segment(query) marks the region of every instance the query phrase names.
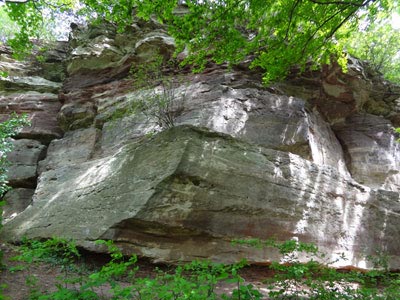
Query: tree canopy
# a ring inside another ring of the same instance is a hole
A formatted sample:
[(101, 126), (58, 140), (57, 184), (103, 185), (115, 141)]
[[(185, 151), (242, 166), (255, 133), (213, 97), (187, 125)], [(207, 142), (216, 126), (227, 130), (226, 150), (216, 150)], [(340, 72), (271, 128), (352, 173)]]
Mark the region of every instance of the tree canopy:
[[(386, 79), (390, 80), (393, 82), (400, 83), (400, 28), (393, 28), (393, 25), (386, 19), (380, 19), (368, 24), (359, 31), (353, 32), (350, 37), (346, 40), (344, 42), (346, 50), (352, 55), (358, 58), (369, 61), (373, 68), (384, 75)], [(396, 16), (400, 19), (399, 15)]]
[[(194, 65), (196, 70), (201, 70), (208, 61), (235, 64), (247, 58), (251, 58), (251, 67), (261, 67), (265, 72), (265, 82), (282, 78), (287, 74), (292, 66), (299, 66), (303, 68), (308, 65), (316, 67), (323, 63), (328, 63), (334, 57), (345, 67), (345, 50), (368, 59), (382, 55), (385, 59), (378, 59), (377, 66), (393, 61), (393, 57), (399, 56), (398, 32), (388, 23), (382, 20), (389, 19), (392, 13), (399, 10), (398, 0), (188, 0), (184, 1), (174, 0), (80, 0), (5, 0), (6, 10), (10, 19), (17, 23), (22, 30), (8, 41), (15, 48), (25, 47), (31, 37), (36, 36), (40, 27), (43, 23), (43, 11), (49, 15), (62, 14), (76, 14), (92, 20), (96, 19), (115, 23), (121, 32), (131, 25), (135, 17), (146, 19), (155, 18), (167, 25), (171, 35), (175, 37), (178, 47), (178, 52), (186, 48), (190, 54), (185, 62)], [(391, 47), (390, 51), (378, 47), (372, 36), (376, 37)], [(383, 72), (391, 70), (380, 67)], [(397, 76), (389, 75), (393, 79)], [(372, 48), (367, 45), (374, 44)]]

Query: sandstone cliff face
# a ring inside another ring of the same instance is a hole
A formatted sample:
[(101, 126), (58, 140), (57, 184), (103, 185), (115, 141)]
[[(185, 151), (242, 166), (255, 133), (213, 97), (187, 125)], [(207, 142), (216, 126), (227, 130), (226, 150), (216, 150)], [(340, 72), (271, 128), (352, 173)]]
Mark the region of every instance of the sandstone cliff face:
[[(174, 99), (168, 112), (176, 125), (168, 129), (156, 116), (129, 109), (143, 96), (143, 91), (136, 90), (129, 72), (132, 66), (149, 63), (159, 54), (167, 61), (174, 51), (174, 42), (157, 23), (137, 23), (128, 34), (119, 35), (111, 25), (74, 31), (69, 46), (68, 58), (48, 59), (61, 65), (65, 63), (66, 77), (62, 84), (51, 81), (64, 76), (41, 77), (38, 70), (33, 77), (26, 73), (32, 66), (18, 66), (3, 49), (0, 67), (14, 70), (11, 78), (1, 80), (0, 113), (5, 115), (11, 111), (28, 112), (34, 124), (21, 133), (11, 158), (14, 164), (9, 174), (15, 189), (6, 195), (9, 204), (5, 211), (5, 226), (1, 238), (17, 241), (23, 237), (50, 237), (56, 235), (75, 239), (82, 246), (93, 249), (95, 239), (112, 239), (128, 253), (136, 253), (161, 261), (178, 262), (201, 258), (231, 262), (246, 256), (252, 262), (264, 262), (277, 258), (277, 253), (269, 250), (261, 251), (230, 245), (231, 238), (256, 237), (284, 240), (292, 238), (315, 243), (335, 260), (343, 252), (349, 261), (338, 261), (338, 265), (368, 266), (364, 256), (380, 251), (389, 253), (391, 267), (400, 268), (400, 227), (399, 176), (400, 152), (392, 126), (399, 126), (400, 114), (397, 101), (400, 88), (384, 82), (356, 60), (349, 61), (349, 73), (343, 74), (336, 66), (326, 67), (323, 71), (294, 76), (286, 81), (267, 88), (261, 85), (260, 75), (241, 66), (231, 69), (211, 65), (201, 74), (182, 73), (169, 75), (181, 78), (173, 89)], [(159, 86), (151, 94), (159, 93)]]
[(45, 157), (47, 147), (51, 140), (62, 137), (63, 133), (58, 124), (57, 115), (61, 107), (58, 97), (58, 92), (62, 85), (61, 81), (64, 77), (63, 70), (63, 62), (67, 56), (65, 45), (61, 43), (43, 56), (44, 61), (40, 63), (34, 58), (21, 62), (14, 60), (10, 50), (0, 45), (0, 71), (8, 73), (8, 78), (0, 77), (0, 120), (6, 119), (11, 112), (23, 113), (29, 113), (29, 117), (32, 127), (24, 128), (14, 144), (14, 151), (8, 156), (11, 163), (8, 176), (10, 184), (14, 189), (7, 194), (5, 198), (8, 203), (4, 210), (4, 218), (12, 217), (24, 210), (31, 202), (37, 183), (37, 163)]

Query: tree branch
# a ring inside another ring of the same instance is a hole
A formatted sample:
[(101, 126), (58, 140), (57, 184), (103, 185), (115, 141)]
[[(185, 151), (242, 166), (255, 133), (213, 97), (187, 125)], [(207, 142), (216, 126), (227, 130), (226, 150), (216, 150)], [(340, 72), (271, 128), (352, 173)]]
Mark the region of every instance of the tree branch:
[(375, 1), (373, 0), (362, 1), (362, 3), (358, 3), (350, 1), (323, 1), (313, 0), (309, 0), (309, 1), (317, 4), (328, 5), (334, 4), (337, 5), (342, 5), (355, 6), (360, 8), (365, 6), (370, 2)]
[[(0, 0), (0, 4), (2, 2), (8, 3), (21, 4), (25, 4), (29, 2), (30, 2), (34, 3), (35, 7), (36, 8), (37, 8), (36, 3), (39, 1), (35, 0)], [(67, 4), (64, 4), (56, 5), (49, 2), (44, 1), (43, 3), (48, 6), (57, 9), (59, 9), (63, 7), (67, 6)]]
[(294, 17), (294, 12), (296, 9), (296, 8), (301, 1), (302, 0), (297, 0), (293, 5), (290, 12), (288, 26), (287, 24), (287, 28), (284, 40), (287, 40), (288, 36), (289, 36), (290, 28), (292, 22)]
[[(348, 6), (344, 6), (346, 7), (342, 8), (332, 15), (330, 16), (326, 19), (318, 26), (307, 40), (304, 45), (302, 49), (302, 54), (303, 56), (309, 44), (313, 39), (320, 29), (322, 28), (329, 22), (338, 15), (343, 12), (348, 8)], [(356, 10), (354, 11), (352, 11), (346, 18), (347, 20), (349, 16), (353, 15)], [(324, 39), (326, 40), (330, 39), (328, 37)], [(332, 33), (332, 30), (331, 32), (329, 35), (333, 34)], [(341, 24), (343, 23), (342, 21)]]
[(28, 2), (31, 0), (3, 0), (1, 1), (0, 2), (12, 3), (21, 4), (23, 4)]

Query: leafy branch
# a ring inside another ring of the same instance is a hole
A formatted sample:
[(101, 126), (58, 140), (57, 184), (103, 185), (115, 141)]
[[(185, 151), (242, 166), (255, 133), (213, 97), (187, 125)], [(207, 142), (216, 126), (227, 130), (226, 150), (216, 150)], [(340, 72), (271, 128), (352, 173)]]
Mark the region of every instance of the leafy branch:
[[(155, 16), (168, 27), (170, 34), (175, 38), (178, 52), (186, 48), (190, 51), (183, 63), (192, 64), (194, 70), (201, 71), (210, 60), (219, 63), (237, 64), (247, 57), (252, 57), (251, 67), (260, 67), (265, 71), (265, 81), (282, 79), (294, 65), (303, 68), (311, 62), (314, 67), (323, 63), (328, 63), (332, 56), (343, 58), (343, 38), (349, 32), (358, 30), (357, 23), (389, 16), (394, 9), (398, 9), (398, 1), (392, 0), (289, 0), (285, 1), (265, 0), (242, 1), (238, 0), (218, 0), (184, 1), (186, 14), (177, 14), (175, 10), (183, 1), (171, 0), (147, 0), (139, 1), (123, 0), (115, 2), (114, 0), (83, 0), (83, 7), (79, 12), (90, 19), (95, 16), (99, 22), (107, 21), (115, 24), (121, 32), (130, 26), (135, 19), (140, 18), (147, 20)], [(48, 8), (53, 11), (70, 9), (74, 4), (69, 0), (4, 0), (7, 4), (9, 16), (21, 26), (21, 31), (11, 43), (13, 47), (23, 51), (30, 38), (36, 34), (43, 18), (34, 12), (38, 9)]]

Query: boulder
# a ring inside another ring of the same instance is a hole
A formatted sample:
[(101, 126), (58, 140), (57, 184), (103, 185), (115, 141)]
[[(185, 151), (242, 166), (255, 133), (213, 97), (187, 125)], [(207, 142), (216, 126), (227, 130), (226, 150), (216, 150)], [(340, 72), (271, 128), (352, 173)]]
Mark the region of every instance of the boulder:
[(292, 238), (315, 243), (329, 253), (329, 258), (336, 259), (343, 252), (349, 261), (338, 260), (338, 265), (367, 266), (366, 255), (385, 249), (389, 256), (390, 267), (399, 268), (400, 246), (398, 236), (400, 206), (399, 193), (372, 189), (345, 178), (335, 168), (315, 164), (294, 154), (278, 151), (236, 140), (228, 135), (188, 126), (178, 126), (148, 138), (128, 143), (113, 155), (77, 164), (64, 166), (42, 173), (32, 204), (15, 218), (6, 222), (1, 237), (9, 241), (18, 241), (24, 236), (31, 238), (47, 238), (55, 235), (77, 240), (77, 244), (94, 250), (94, 239), (112, 239), (127, 253), (136, 253), (162, 261), (174, 263), (202, 258), (230, 263), (246, 256), (250, 262), (266, 262), (275, 258), (276, 253), (232, 246), (229, 241), (234, 238), (254, 237), (284, 240)]

